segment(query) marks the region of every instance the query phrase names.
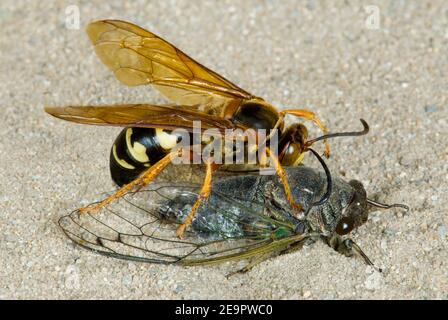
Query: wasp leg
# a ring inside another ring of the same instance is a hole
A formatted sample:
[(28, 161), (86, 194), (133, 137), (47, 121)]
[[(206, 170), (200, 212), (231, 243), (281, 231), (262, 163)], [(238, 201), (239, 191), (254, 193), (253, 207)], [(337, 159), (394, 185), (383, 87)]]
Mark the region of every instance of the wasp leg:
[(167, 165), (171, 163), (172, 157), (180, 151), (178, 149), (177, 151), (169, 153), (164, 157), (148, 169), (141, 175), (136, 179), (120, 188), (118, 191), (96, 204), (87, 206), (79, 209), (79, 212), (83, 213), (85, 212), (89, 212), (93, 213), (103, 208), (112, 202), (122, 197), (127, 193), (135, 188), (141, 188), (147, 185), (155, 179), (159, 173), (163, 171)]
[(212, 176), (214, 171), (216, 171), (217, 167), (213, 162), (209, 161), (206, 164), (206, 174), (200, 193), (198, 198), (192, 207), (187, 217), (184, 222), (180, 225), (176, 231), (177, 236), (182, 239), (184, 233), (186, 229), (192, 222), (202, 202), (208, 198), (211, 192), (212, 182)]
[[(321, 130), (324, 134), (328, 134), (330, 132), (329, 131), (327, 127), (316, 115), (316, 114), (308, 110), (300, 109), (288, 109), (280, 112), (280, 115), (288, 114), (292, 115), (309, 120), (315, 123)], [(327, 139), (324, 140), (325, 146), (325, 155), (328, 159), (330, 155), (330, 147)]]
[(351, 238), (343, 239), (339, 235), (334, 235), (326, 239), (327, 244), (339, 253), (344, 255), (348, 257), (358, 256), (362, 258), (367, 265), (371, 266), (375, 269), (382, 273), (382, 270), (374, 265), (372, 261), (369, 258), (355, 242)]
[(281, 130), (281, 126), (282, 126), (284, 122), (285, 114), (280, 112), (279, 115), (279, 117), (273, 129), (271, 130), (270, 131), (269, 135), (266, 137), (263, 143), (264, 144), (274, 136), (274, 134), (278, 133), (278, 130), (282, 131)]
[(268, 152), (268, 155), (272, 161), (274, 165), (276, 172), (280, 179), (283, 185), (286, 197), (292, 208), (299, 212), (302, 212), (303, 210), (302, 206), (296, 202), (292, 194), (290, 186), (284, 169), (280, 163), (278, 157), (272, 153), (268, 147), (266, 147), (266, 151)]

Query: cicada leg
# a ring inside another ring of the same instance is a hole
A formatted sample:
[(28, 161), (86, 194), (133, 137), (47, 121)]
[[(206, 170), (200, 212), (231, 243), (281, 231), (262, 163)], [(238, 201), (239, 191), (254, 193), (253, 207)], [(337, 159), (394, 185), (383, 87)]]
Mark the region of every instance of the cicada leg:
[[(280, 112), (280, 116), (282, 117), (286, 114), (294, 115), (295, 116), (309, 120), (315, 123), (321, 130), (324, 134), (328, 134), (330, 132), (329, 131), (326, 125), (317, 117), (315, 113), (308, 110), (300, 109), (288, 109)], [(325, 146), (325, 155), (328, 159), (330, 155), (330, 147), (327, 139), (324, 140)]]
[(361, 257), (367, 265), (371, 266), (375, 269), (382, 273), (382, 270), (374, 265), (372, 261), (369, 258), (355, 242), (351, 238), (343, 239), (339, 235), (334, 235), (331, 237), (326, 238), (327, 244), (339, 253), (344, 255), (348, 257), (357, 256)]
[(272, 153), (268, 147), (266, 147), (266, 152), (267, 150), (268, 155), (273, 163), (277, 174), (279, 177), (283, 185), (286, 197), (293, 209), (299, 212), (302, 212), (303, 210), (302, 206), (296, 202), (292, 194), (292, 193), (287, 177), (286, 173), (277, 156), (273, 154)]
[(240, 269), (230, 273), (226, 275), (226, 278), (229, 278), (237, 274), (240, 274), (245, 273), (249, 271), (255, 266), (260, 263), (270, 258), (273, 254), (274, 253), (264, 253), (266, 254), (261, 254), (258, 256), (253, 258), (247, 265)]
[(206, 162), (206, 175), (200, 192), (198, 198), (192, 207), (189, 213), (184, 222), (180, 225), (176, 231), (177, 236), (182, 239), (184, 233), (186, 229), (192, 222), (202, 202), (208, 198), (211, 192), (212, 186), (212, 180), (213, 172), (217, 170), (218, 166), (211, 161)]
[(135, 188), (142, 188), (150, 183), (165, 169), (167, 165), (171, 163), (172, 157), (181, 151), (177, 150), (174, 152), (170, 152), (164, 157), (144, 172), (136, 179), (120, 188), (120, 189), (110, 196), (98, 203), (93, 205), (89, 205), (78, 210), (82, 213), (87, 212), (93, 213), (105, 207), (114, 201), (122, 197)]

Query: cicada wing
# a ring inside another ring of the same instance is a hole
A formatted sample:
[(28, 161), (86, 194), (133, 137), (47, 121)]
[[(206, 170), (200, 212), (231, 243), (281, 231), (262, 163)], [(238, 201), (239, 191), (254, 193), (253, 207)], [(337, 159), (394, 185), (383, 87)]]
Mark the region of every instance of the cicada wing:
[[(176, 230), (196, 198), (200, 186), (158, 183), (137, 192), (129, 194), (124, 198), (95, 213), (80, 213), (75, 211), (61, 218), (59, 223), (67, 236), (77, 244), (101, 254), (123, 259), (162, 264), (182, 264), (189, 265), (217, 263), (223, 261), (242, 259), (280, 250), (295, 242), (304, 240), (306, 235), (299, 239), (293, 232), (293, 227), (284, 222), (272, 219), (242, 204), (237, 200), (228, 198), (220, 194), (214, 194), (215, 201), (221, 203), (218, 210), (215, 206), (209, 210), (203, 210), (187, 230), (182, 240), (176, 237)], [(277, 240), (276, 233), (281, 228), (292, 234)]]
[(251, 99), (253, 96), (216, 73), (197, 62), (171, 44), (154, 34), (140, 27), (128, 22), (116, 20), (104, 20), (94, 22), (88, 25), (87, 32), (94, 46), (97, 54), (106, 66), (112, 70), (119, 81), (128, 86), (134, 86), (151, 84), (171, 100), (181, 105), (197, 106), (201, 111), (217, 115), (221, 115), (223, 108), (230, 104), (238, 104), (244, 99)]

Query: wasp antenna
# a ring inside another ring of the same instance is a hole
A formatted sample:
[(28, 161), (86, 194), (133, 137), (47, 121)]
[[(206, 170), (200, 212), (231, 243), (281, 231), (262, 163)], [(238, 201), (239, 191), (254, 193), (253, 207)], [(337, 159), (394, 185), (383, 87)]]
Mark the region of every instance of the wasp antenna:
[(324, 204), (330, 198), (332, 190), (332, 179), (330, 171), (322, 157), (314, 150), (312, 148), (308, 148), (316, 157), (321, 164), (326, 174), (327, 180), (327, 186), (325, 194), (322, 197), (319, 201), (312, 203), (309, 207), (310, 210), (313, 206), (316, 206)]
[(367, 199), (367, 203), (371, 205), (376, 207), (385, 209), (396, 208), (402, 208), (406, 210), (407, 211), (409, 211), (409, 207), (407, 205), (403, 204), (386, 204), (382, 203), (369, 199)]
[(307, 145), (309, 146), (318, 141), (337, 137), (341, 137), (345, 136), (346, 137), (351, 136), (349, 137), (355, 136), (359, 136), (366, 135), (369, 131), (370, 129), (368, 124), (364, 119), (360, 119), (360, 123), (361, 122), (363, 126), (363, 131), (346, 132), (332, 133), (324, 135), (321, 136), (307, 141)]

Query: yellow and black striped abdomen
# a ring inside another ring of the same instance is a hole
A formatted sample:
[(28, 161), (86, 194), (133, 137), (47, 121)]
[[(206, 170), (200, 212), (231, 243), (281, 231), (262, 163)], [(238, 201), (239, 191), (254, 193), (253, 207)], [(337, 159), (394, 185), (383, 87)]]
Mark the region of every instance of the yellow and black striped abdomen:
[(117, 185), (121, 186), (130, 182), (137, 178), (140, 174), (165, 156), (177, 144), (177, 137), (162, 129), (146, 128), (124, 128), (116, 139), (112, 147), (110, 155), (110, 168), (112, 179)]

